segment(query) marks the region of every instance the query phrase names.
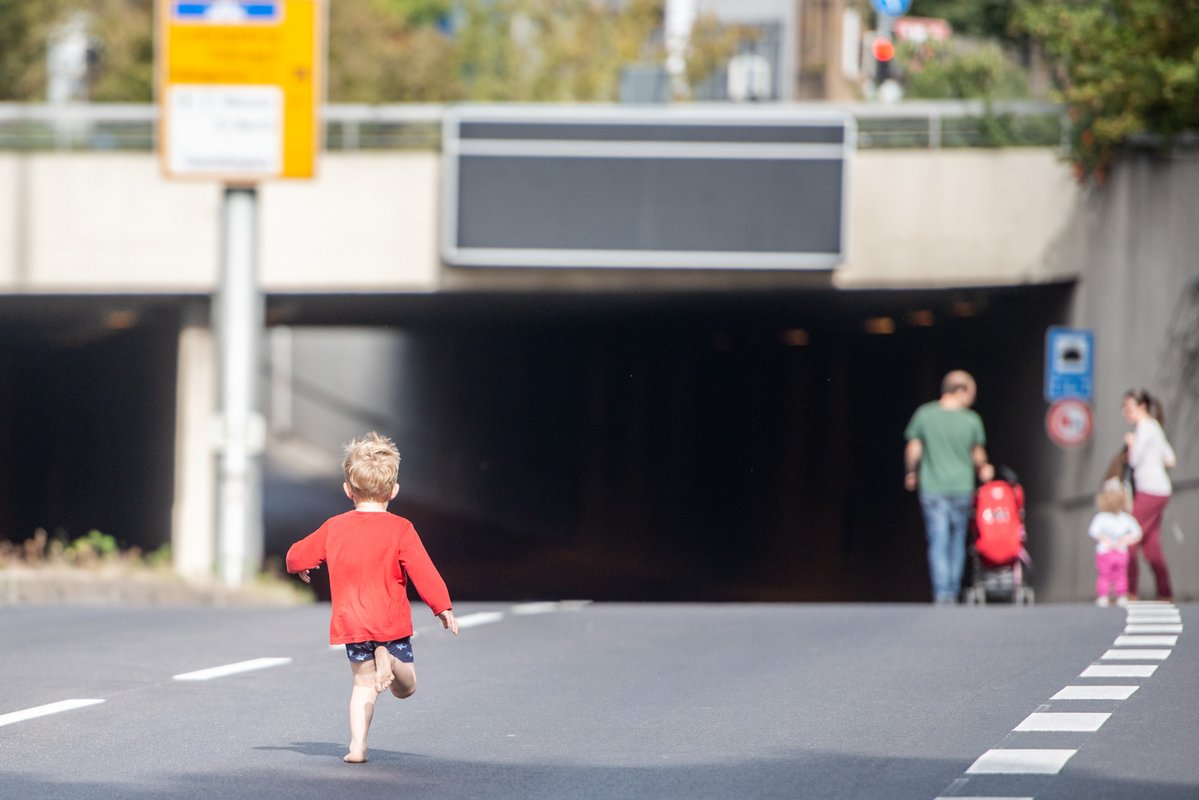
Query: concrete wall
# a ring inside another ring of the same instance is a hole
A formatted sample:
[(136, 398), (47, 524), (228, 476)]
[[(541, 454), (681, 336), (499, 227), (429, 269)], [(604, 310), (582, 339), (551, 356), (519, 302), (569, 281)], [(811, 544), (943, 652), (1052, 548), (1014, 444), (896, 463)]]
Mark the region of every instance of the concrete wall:
[[(260, 196), (260, 282), (266, 292), (357, 291), (673, 289), (766, 288), (828, 282), (824, 273), (722, 271), (449, 269), (440, 264), (437, 249), (440, 161), (433, 152), (327, 154), (315, 181), (264, 183)], [(1047, 247), (1060, 237), (1074, 207), (1077, 192), (1064, 168), (1048, 150), (860, 151), (851, 164), (848, 258), (833, 278), (842, 287), (997, 285), (1052, 281), (1072, 277), (1081, 264), (1046, 259)], [(218, 273), (220, 189), (212, 183), (162, 180), (154, 155), (98, 153), (0, 154), (0, 293), (212, 292)]]
[[(1122, 159), (1109, 184), (1080, 198), (1068, 226), (1046, 254), (1060, 269), (1082, 275), (1073, 302), (1072, 324), (1094, 329), (1096, 342), (1095, 431), (1090, 444), (1067, 452), (1045, 444), (1043, 470), (1032, 488), (1039, 500), (1030, 509), (1030, 530), (1046, 534), (1033, 548), (1043, 568), (1038, 582), (1046, 599), (1088, 597), (1093, 591), (1093, 562), (1085, 528), (1094, 511), (1092, 499), (1108, 462), (1120, 447), (1126, 428), (1119, 411), (1124, 391), (1141, 386), (1165, 399), (1166, 431), (1180, 459), (1172, 475), (1176, 492), (1166, 512), (1163, 541), (1176, 596), (1199, 597), (1199, 259), (1199, 227), (1194, 224), (1194, 199), (1199, 193), (1199, 162), (1183, 157), (1166, 161), (1135, 155)], [(1153, 579), (1146, 565), (1142, 570), (1143, 595), (1152, 596)]]

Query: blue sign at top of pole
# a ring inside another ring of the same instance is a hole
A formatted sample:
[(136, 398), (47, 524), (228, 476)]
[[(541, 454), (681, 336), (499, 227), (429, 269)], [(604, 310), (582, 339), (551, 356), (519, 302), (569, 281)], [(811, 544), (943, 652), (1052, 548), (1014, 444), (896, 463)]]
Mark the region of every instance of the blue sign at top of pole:
[(206, 2), (173, 2), (174, 19), (185, 22), (216, 22), (220, 23), (241, 22), (274, 22), (279, 20), (281, 13), (281, 0), (268, 1), (232, 0), (210, 0)]
[(894, 17), (898, 17), (907, 14), (910, 9), (912, 4), (912, 0), (871, 0), (871, 5), (878, 14)]

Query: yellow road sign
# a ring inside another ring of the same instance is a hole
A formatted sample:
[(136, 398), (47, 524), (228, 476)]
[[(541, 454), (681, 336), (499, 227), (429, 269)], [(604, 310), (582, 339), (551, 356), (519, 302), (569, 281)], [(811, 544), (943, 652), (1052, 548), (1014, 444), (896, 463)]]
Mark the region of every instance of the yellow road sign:
[(180, 2), (176, 0), (158, 0), (158, 85), (161, 116), (159, 143), (164, 171), (170, 176), (219, 178), (231, 183), (269, 178), (312, 178), (320, 134), (318, 115), (323, 85), (323, 0), (305, 0)]

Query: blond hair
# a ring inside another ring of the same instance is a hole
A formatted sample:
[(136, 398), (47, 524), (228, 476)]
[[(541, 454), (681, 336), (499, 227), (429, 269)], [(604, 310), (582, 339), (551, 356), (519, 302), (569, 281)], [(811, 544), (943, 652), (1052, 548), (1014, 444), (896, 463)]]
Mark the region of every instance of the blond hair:
[(1116, 485), (1112, 485), (1108, 483), (1096, 498), (1096, 503), (1100, 511), (1117, 514), (1126, 510), (1126, 497), (1122, 486)]
[(397, 480), (400, 455), (395, 444), (390, 438), (373, 431), (353, 440), (346, 446), (343, 468), (346, 481), (356, 501), (385, 502), (390, 500)]

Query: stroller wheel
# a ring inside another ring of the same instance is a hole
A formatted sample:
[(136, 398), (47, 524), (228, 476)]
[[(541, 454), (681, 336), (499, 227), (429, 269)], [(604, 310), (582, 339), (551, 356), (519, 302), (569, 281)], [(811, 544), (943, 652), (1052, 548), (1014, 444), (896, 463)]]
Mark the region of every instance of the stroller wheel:
[(986, 593), (984, 588), (980, 586), (972, 586), (966, 590), (966, 603), (969, 605), (986, 605)]
[(1035, 592), (1031, 587), (1023, 586), (1017, 590), (1015, 600), (1017, 605), (1033, 605), (1035, 602)]

